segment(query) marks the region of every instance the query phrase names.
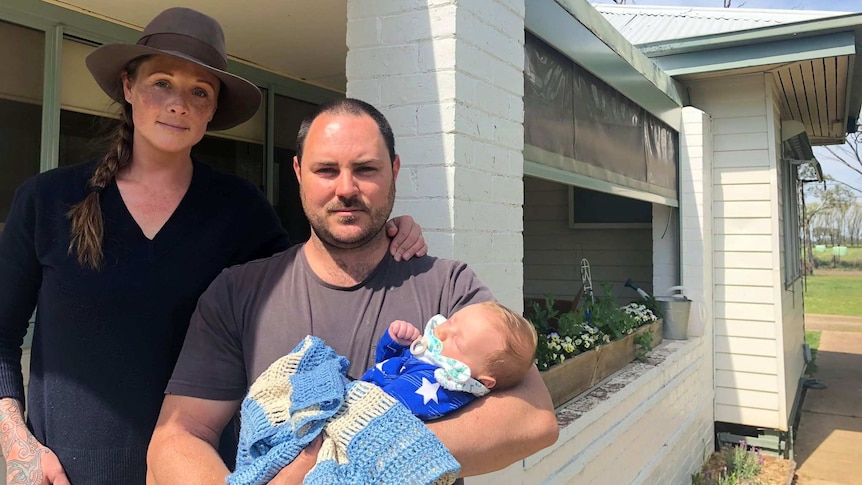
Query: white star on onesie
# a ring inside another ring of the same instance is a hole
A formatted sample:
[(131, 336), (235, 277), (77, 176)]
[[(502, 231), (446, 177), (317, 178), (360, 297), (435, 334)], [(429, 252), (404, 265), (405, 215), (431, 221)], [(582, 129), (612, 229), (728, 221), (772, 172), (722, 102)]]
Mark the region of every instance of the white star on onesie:
[(432, 383), (423, 377), (422, 380), (422, 385), (414, 393), (421, 395), (424, 401), (423, 404), (427, 404), (431, 400), (438, 404), (437, 392), (440, 387), (440, 384), (436, 382)]

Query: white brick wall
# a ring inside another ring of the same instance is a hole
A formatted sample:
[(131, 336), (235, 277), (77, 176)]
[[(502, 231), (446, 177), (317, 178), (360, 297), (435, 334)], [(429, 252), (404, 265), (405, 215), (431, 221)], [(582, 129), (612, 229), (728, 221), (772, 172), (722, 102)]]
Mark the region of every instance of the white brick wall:
[(401, 0), (364, 1), (348, 0), (347, 95), (374, 103), (389, 119), (396, 133), (396, 149), (402, 160), (395, 213), (410, 213), (423, 227), (432, 254), (467, 261), (502, 302), (519, 311), (522, 307), (523, 279), (522, 258), (523, 150), (523, 80), (524, 0), (478, 0), (473, 2)]

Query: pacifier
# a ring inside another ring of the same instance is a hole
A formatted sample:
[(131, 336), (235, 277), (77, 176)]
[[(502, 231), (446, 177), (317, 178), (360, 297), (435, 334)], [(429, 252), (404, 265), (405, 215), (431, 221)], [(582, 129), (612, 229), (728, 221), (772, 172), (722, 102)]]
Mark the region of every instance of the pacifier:
[(434, 333), (434, 329), (447, 319), (441, 315), (436, 315), (428, 321), (423, 335), (412, 342), (410, 346), (410, 352), (417, 358), (428, 363), (438, 366), (434, 373), (436, 379), (443, 387), (449, 390), (467, 392), (479, 396), (486, 394), (490, 391), (478, 381), (472, 379), (469, 367), (461, 361), (442, 355), (443, 343)]
[(438, 314), (431, 318), (426, 325), (425, 330), (423, 335), (411, 343), (410, 350), (413, 355), (418, 357), (428, 354), (441, 354), (443, 345), (433, 332), (435, 328), (446, 321), (446, 318)]
[(428, 339), (423, 336), (418, 338), (412, 342), (410, 346), (410, 350), (411, 354), (418, 356), (424, 354), (429, 348), (429, 344)]

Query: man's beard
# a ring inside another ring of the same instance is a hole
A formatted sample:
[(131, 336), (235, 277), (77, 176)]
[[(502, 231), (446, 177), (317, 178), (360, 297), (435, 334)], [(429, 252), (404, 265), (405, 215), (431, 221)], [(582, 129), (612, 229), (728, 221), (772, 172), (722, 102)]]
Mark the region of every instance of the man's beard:
[[(326, 206), (322, 215), (316, 212), (312, 213), (308, 210), (304, 195), (300, 186), (300, 193), (302, 202), (311, 227), (314, 233), (323, 244), (329, 247), (339, 249), (355, 249), (365, 246), (377, 238), (382, 232), (394, 206), (395, 190), (394, 180), (390, 187), (388, 197), (384, 205), (375, 209), (369, 209), (358, 196), (348, 199), (341, 199)], [(348, 237), (338, 236), (330, 229), (330, 224), (346, 224), (355, 223), (357, 218), (353, 216), (339, 217), (337, 222), (330, 222), (329, 214), (343, 209), (359, 209), (370, 215), (371, 219), (367, 226), (357, 234)]]

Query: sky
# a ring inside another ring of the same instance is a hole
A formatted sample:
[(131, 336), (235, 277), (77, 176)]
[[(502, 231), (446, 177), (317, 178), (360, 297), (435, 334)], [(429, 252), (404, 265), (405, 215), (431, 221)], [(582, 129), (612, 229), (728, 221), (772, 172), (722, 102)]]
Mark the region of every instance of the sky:
[[(732, 7), (766, 9), (780, 9), (813, 10), (862, 13), (862, 0), (732, 0)], [(857, 187), (862, 187), (862, 176), (847, 168), (837, 161), (826, 150), (814, 146), (815, 156), (821, 164), (824, 174), (830, 175), (836, 179), (848, 181)], [(723, 0), (625, 0), (628, 5), (659, 5), (705, 7), (712, 7), (719, 8), (723, 7)], [(611, 4), (613, 0), (588, 0), (592, 3)]]

